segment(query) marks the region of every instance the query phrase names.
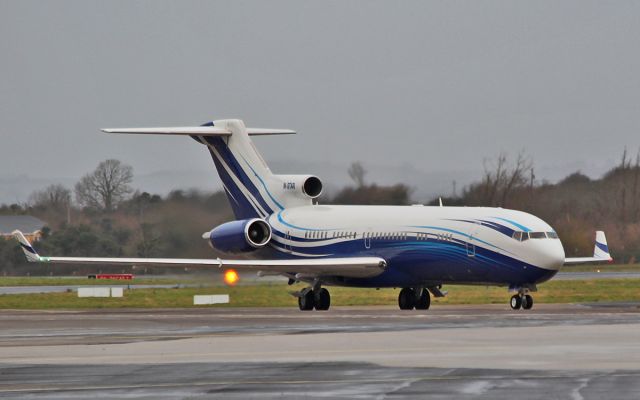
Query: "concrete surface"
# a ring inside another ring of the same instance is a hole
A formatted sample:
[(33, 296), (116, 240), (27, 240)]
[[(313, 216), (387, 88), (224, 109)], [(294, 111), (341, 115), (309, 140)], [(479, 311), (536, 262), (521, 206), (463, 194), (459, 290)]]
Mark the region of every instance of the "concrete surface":
[(503, 399), (516, 397), (526, 399), (636, 399), (640, 397), (640, 304), (536, 305), (535, 310), (514, 312), (505, 306), (438, 306), (428, 311), (408, 312), (389, 307), (345, 307), (323, 312), (301, 312), (295, 309), (239, 309), (64, 311), (0, 311), (0, 398), (287, 398), (312, 397), (335, 398), (464, 398)]

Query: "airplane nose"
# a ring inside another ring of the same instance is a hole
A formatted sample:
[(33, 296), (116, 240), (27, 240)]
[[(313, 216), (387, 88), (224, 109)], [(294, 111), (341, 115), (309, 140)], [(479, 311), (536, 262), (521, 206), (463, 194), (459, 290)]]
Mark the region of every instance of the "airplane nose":
[(565, 255), (563, 247), (560, 240), (555, 240), (551, 240), (544, 244), (542, 261), (540, 266), (546, 269), (553, 270), (558, 270), (564, 265)]

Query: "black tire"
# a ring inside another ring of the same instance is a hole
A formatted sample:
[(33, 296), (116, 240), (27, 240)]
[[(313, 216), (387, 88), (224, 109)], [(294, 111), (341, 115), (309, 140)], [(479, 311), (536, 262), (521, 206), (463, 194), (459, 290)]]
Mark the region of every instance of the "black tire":
[(430, 294), (428, 290), (426, 289), (422, 289), (421, 295), (419, 299), (416, 301), (415, 305), (415, 309), (418, 310), (428, 310), (430, 306)]
[(520, 295), (516, 295), (512, 296), (510, 301), (510, 305), (512, 309), (517, 310), (521, 308), (522, 304), (522, 299)]
[(413, 310), (415, 303), (415, 291), (411, 288), (403, 288), (399, 294), (398, 300), (399, 308), (402, 310)]
[(522, 308), (526, 310), (530, 310), (533, 306), (534, 301), (532, 296), (527, 294), (527, 295), (524, 296), (522, 300)]
[(313, 310), (315, 304), (314, 299), (314, 295), (313, 291), (309, 290), (306, 294), (298, 298), (299, 309), (303, 311), (306, 311)]
[(315, 305), (315, 309), (318, 310), (328, 310), (330, 307), (330, 296), (329, 291), (325, 288), (320, 288), (317, 292), (317, 294), (314, 290), (315, 299), (314, 297)]

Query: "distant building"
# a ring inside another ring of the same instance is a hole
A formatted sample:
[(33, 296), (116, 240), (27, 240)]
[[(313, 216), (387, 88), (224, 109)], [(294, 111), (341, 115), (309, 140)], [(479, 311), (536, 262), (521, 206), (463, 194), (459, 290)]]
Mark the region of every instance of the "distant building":
[(29, 241), (38, 241), (42, 235), (42, 230), (46, 224), (46, 223), (36, 217), (25, 215), (13, 215), (11, 216), (0, 216), (0, 236), (6, 239), (12, 237), (12, 232), (15, 230), (20, 230)]

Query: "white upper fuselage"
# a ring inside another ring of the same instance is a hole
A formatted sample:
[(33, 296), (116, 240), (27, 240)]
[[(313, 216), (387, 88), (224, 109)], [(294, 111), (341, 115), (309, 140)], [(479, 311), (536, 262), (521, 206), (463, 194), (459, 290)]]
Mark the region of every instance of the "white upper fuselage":
[[(451, 268), (451, 280), (470, 283), (531, 284), (548, 279), (562, 266), (565, 257), (563, 247), (551, 227), (541, 219), (523, 212), (499, 208), (471, 207), (399, 206), (348, 206), (315, 205), (283, 209), (267, 219), (274, 231), (273, 246), (280, 254), (288, 254), (293, 257), (333, 257), (351, 254), (379, 256), (388, 261), (391, 268), (400, 268), (406, 272), (413, 268), (426, 280), (432, 279), (429, 270), (441, 272), (447, 268)], [(532, 236), (527, 240), (515, 239), (521, 235)], [(485, 274), (481, 268), (488, 268)], [(496, 270), (490, 271), (491, 265)]]

